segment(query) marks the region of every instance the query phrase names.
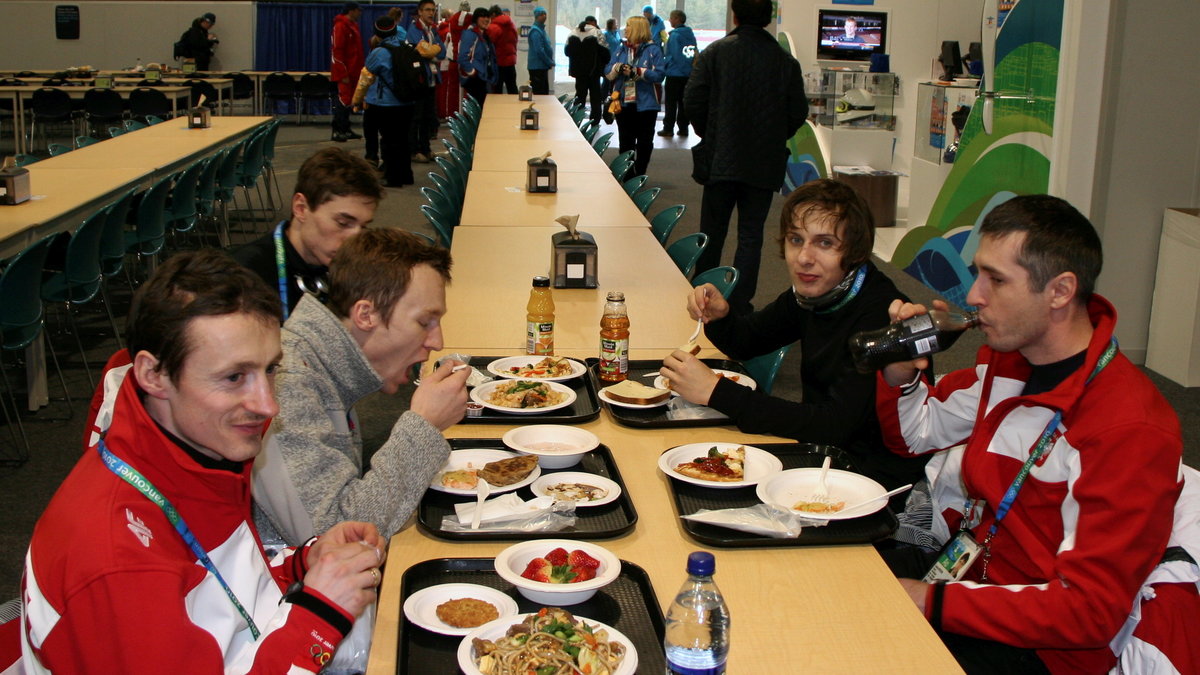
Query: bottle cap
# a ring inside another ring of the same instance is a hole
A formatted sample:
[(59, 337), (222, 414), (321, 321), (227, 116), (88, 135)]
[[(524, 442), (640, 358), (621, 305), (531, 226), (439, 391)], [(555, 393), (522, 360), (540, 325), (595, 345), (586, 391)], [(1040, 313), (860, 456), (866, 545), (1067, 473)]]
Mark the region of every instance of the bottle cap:
[(623, 292), (619, 291), (609, 291), (606, 296), (608, 301), (624, 301), (624, 296)]
[(708, 576), (712, 576), (715, 571), (715, 557), (711, 553), (704, 551), (697, 551), (689, 554), (687, 564), (687, 571), (689, 575)]
[(549, 287), (549, 278), (545, 276), (534, 276), (532, 283), (533, 287)]

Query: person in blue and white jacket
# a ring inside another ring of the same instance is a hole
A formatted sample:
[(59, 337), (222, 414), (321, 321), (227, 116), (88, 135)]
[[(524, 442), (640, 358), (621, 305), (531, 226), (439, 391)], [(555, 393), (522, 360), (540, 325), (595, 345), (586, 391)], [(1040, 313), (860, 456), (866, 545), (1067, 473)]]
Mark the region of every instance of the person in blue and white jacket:
[(680, 136), (688, 136), (689, 118), (683, 104), (683, 97), (692, 68), (692, 64), (698, 52), (697, 41), (691, 27), (685, 25), (687, 20), (686, 14), (680, 10), (673, 10), (668, 17), (673, 29), (669, 35), (665, 51), (665, 75), (664, 93), (666, 106), (663, 127), (658, 136), (671, 137), (677, 122)]
[(528, 67), (530, 83), (533, 93), (546, 95), (550, 93), (549, 76), (549, 71), (555, 67), (554, 52), (553, 44), (548, 37), (545, 28), (548, 14), (544, 7), (539, 6), (534, 9), (534, 24), (530, 29), (528, 36), (529, 45), (527, 67)]
[(385, 15), (376, 20), (374, 33), (382, 39), (381, 45), (370, 52), (366, 60), (365, 68), (374, 78), (365, 95), (366, 108), (364, 114), (373, 118), (370, 124), (381, 132), (380, 153), (384, 166), (385, 186), (396, 188), (414, 183), (408, 144), (409, 129), (412, 119), (414, 106), (411, 100), (400, 100), (393, 89), (392, 56), (388, 47), (399, 47), (403, 40), (398, 34), (394, 20)]
[(660, 106), (657, 87), (665, 78), (663, 51), (651, 39), (649, 22), (641, 16), (632, 16), (626, 21), (626, 42), (612, 52), (605, 77), (612, 82), (613, 98), (620, 101), (620, 112), (615, 115), (618, 127), (620, 152), (635, 150), (634, 176), (646, 173), (653, 147), (653, 138)]
[(414, 102), (413, 120), (411, 125), (409, 149), (413, 153), (412, 160), (420, 163), (427, 163), (431, 161), (430, 139), (435, 136), (439, 125), (435, 102), (435, 92), (440, 79), (440, 64), (447, 56), (447, 51), (437, 31), (436, 14), (436, 3), (432, 0), (419, 0), (417, 7), (417, 17), (408, 25), (406, 41), (417, 49), (421, 56), (427, 85), (418, 95)]
[(482, 105), (492, 85), (499, 80), (494, 48), (487, 34), (487, 29), (491, 20), (488, 8), (479, 7), (474, 12), (474, 21), (461, 35), (457, 61), (459, 65), (460, 81), (466, 93), (475, 98), (478, 103)]

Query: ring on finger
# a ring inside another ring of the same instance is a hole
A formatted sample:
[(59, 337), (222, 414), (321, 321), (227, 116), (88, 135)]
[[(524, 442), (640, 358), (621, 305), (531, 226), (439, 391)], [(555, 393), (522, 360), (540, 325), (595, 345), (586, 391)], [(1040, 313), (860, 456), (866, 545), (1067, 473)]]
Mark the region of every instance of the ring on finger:
[(380, 585), (382, 577), (381, 578), (381, 573), (378, 567), (373, 567), (368, 570), (372, 576), (372, 586), (376, 587)]

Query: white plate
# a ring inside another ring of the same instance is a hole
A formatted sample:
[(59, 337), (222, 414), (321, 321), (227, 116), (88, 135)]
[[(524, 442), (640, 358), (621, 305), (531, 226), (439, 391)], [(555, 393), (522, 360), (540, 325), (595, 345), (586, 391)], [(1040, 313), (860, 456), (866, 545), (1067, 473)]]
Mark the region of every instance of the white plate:
[(609, 504), (618, 498), (621, 493), (620, 485), (603, 476), (584, 472), (558, 472), (543, 475), (532, 483), (530, 487), (535, 496), (550, 496), (544, 491), (548, 487), (560, 483), (580, 483), (608, 490), (608, 494), (601, 499), (589, 501), (575, 501), (576, 507), (588, 507)]
[(517, 602), (506, 594), (496, 589), (476, 584), (458, 583), (448, 583), (425, 588), (409, 596), (404, 602), (403, 609), (405, 616), (413, 623), (432, 632), (448, 635), (461, 636), (469, 633), (475, 628), (458, 628), (445, 623), (437, 617), (436, 610), (439, 605), (453, 599), (472, 598), (490, 603), (495, 606), (501, 618), (520, 613)]
[[(780, 472), (759, 483), (755, 493), (764, 503), (773, 504), (790, 509), (796, 503), (816, 492), (821, 468), (799, 468)], [(834, 501), (842, 501), (848, 504), (854, 504), (885, 494), (886, 490), (881, 484), (863, 475), (841, 470), (832, 469), (828, 472), (826, 483), (829, 497)], [(839, 520), (860, 517), (874, 513), (887, 505), (887, 499), (881, 499), (857, 508), (830, 513), (813, 513), (802, 511), (792, 511), (803, 517), (818, 520)]]
[[(519, 614), (511, 617), (503, 617), (480, 627), (469, 633), (460, 642), (457, 654), (459, 668), (467, 675), (481, 675), (474, 656), (473, 639), (478, 638), (495, 640), (504, 636), (510, 626), (522, 622), (527, 615)], [(611, 675), (631, 675), (637, 671), (638, 659), (636, 648), (626, 636), (608, 625), (574, 614), (576, 622), (585, 622), (595, 630), (604, 629), (607, 633), (609, 641), (614, 641), (624, 644), (626, 652), (621, 664)]]
[[(732, 380), (737, 384), (748, 387), (754, 391), (757, 387), (756, 381), (747, 374), (738, 372), (720, 369), (713, 369), (714, 373), (722, 374), (727, 378)], [(653, 386), (660, 389), (668, 389), (665, 378), (660, 375), (654, 379)], [(678, 393), (672, 390), (672, 396), (678, 396)]]
[(504, 370), (513, 367), (521, 367), (539, 362), (547, 357), (543, 355), (524, 355), (497, 359), (488, 364), (487, 369), (492, 374), (502, 378), (515, 379), (525, 379), (541, 381), (564, 381), (578, 377), (587, 372), (586, 366), (581, 362), (571, 359), (564, 359), (571, 365), (572, 371), (569, 375), (550, 377), (534, 377), (516, 376)]
[(677, 465), (689, 462), (698, 457), (706, 456), (711, 448), (715, 447), (723, 453), (736, 448), (742, 444), (717, 442), (687, 444), (670, 449), (661, 454), (658, 463), (659, 470), (671, 478), (705, 487), (725, 489), (755, 485), (782, 470), (782, 463), (779, 458), (761, 449), (747, 445), (742, 445), (745, 449), (744, 480), (735, 482), (708, 481), (684, 475), (674, 470)]
[(523, 380), (501, 379), (482, 384), (471, 390), (470, 396), (473, 401), (489, 409), (510, 414), (527, 415), (539, 414), (556, 410), (570, 406), (575, 402), (577, 396), (574, 390), (557, 382), (540, 380), (536, 380), (556, 392), (565, 394), (566, 398), (558, 404), (537, 408), (512, 408), (495, 405), (486, 400), (498, 385), (520, 381), (536, 381), (534, 380)]
[(599, 389), (597, 393), (600, 400), (615, 406), (633, 409), (647, 409), (659, 407), (666, 405), (670, 400), (669, 396), (661, 402), (652, 404), (635, 404), (618, 401), (609, 397), (606, 393), (604, 389)]
[[(519, 456), (520, 453), (497, 449), (464, 449), (451, 451), (446, 463), (437, 471), (431, 481), (430, 488), (439, 491), (451, 494), (473, 496), (477, 494), (475, 489), (465, 489), (445, 487), (440, 482), (443, 474), (449, 471), (468, 468), (469, 463), (473, 469), (482, 469), (484, 465), (490, 462)], [(540, 466), (536, 466), (532, 472), (524, 479), (514, 484), (503, 486), (491, 486), (491, 495), (508, 492), (530, 484), (538, 478), (541, 474)]]

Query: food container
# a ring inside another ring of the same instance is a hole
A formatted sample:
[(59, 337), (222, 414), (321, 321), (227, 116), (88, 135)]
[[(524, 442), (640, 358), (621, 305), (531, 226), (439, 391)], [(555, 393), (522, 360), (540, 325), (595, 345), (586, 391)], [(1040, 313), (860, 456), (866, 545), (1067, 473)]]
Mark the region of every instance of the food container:
[(584, 429), (563, 425), (540, 424), (518, 427), (510, 430), (504, 434), (503, 441), (506, 446), (521, 453), (539, 456), (539, 465), (544, 469), (561, 469), (573, 466), (579, 463), (584, 455), (599, 446), (599, 440), (596, 435)]
[(484, 407), (481, 404), (473, 402), (468, 402), (466, 405), (466, 416), (473, 418), (481, 417), (483, 412)]
[[(531, 601), (542, 605), (562, 607), (586, 602), (600, 589), (613, 582), (621, 574), (621, 561), (613, 554), (603, 547), (590, 542), (560, 539), (536, 539), (515, 544), (503, 550), (495, 559), (496, 573), (506, 581), (515, 586), (520, 594)], [(579, 549), (601, 562), (594, 578), (583, 582), (560, 584), (533, 581), (520, 575), (534, 558), (542, 557), (559, 546), (569, 552)]]

